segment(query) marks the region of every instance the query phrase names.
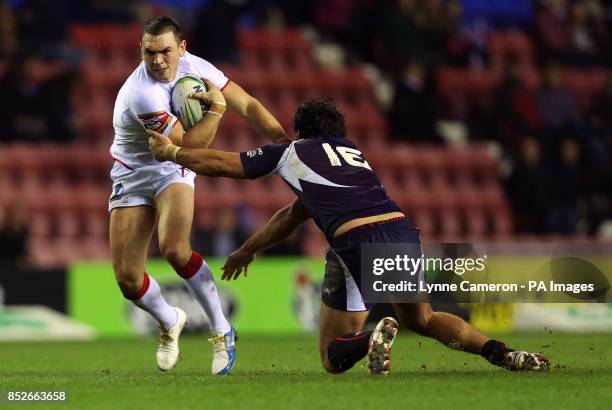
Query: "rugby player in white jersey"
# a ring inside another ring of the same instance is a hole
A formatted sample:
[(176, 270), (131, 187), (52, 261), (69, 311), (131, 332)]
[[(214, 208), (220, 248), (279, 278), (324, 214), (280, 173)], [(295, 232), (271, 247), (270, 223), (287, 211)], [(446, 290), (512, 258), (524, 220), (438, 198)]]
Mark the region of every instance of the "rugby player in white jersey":
[[(120, 90), (115, 103), (113, 121), (115, 136), (110, 152), (115, 162), (111, 172), (113, 183), (109, 204), (110, 218), (110, 246), (115, 277), (123, 295), (154, 318), (161, 329), (160, 342), (156, 356), (158, 368), (163, 371), (173, 368), (179, 357), (179, 336), (186, 322), (186, 314), (181, 309), (171, 306), (164, 300), (157, 282), (145, 272), (147, 253), (157, 219), (160, 253), (184, 280), (187, 287), (208, 316), (213, 336), (209, 340), (213, 346), (212, 374), (227, 374), (235, 364), (235, 331), (224, 316), (214, 280), (209, 267), (200, 254), (192, 250), (189, 240), (194, 210), (194, 172), (171, 162), (157, 162), (148, 150), (148, 137), (144, 129), (154, 130), (170, 138), (175, 145), (183, 147), (208, 147), (227, 107), (248, 120), (252, 127), (274, 142), (287, 140), (286, 134), (277, 120), (256, 100), (209, 62), (188, 53), (177, 22), (169, 17), (154, 17), (145, 24), (141, 38), (141, 63), (128, 78)], [(223, 98), (210, 94), (208, 120), (197, 124), (185, 132), (180, 122), (171, 110), (171, 91), (177, 80), (185, 74), (191, 74), (203, 78), (222, 90)]]

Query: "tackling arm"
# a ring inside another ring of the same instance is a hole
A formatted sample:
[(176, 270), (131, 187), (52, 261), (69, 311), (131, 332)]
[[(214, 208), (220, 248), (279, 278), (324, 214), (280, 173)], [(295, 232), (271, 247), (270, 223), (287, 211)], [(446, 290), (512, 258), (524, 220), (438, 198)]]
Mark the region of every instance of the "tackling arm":
[(201, 148), (188, 148), (182, 147), (172, 144), (171, 140), (163, 135), (151, 130), (146, 130), (149, 137), (149, 147), (155, 158), (159, 161), (172, 161), (187, 168), (192, 170), (198, 174), (206, 176), (221, 176), (235, 178), (246, 178), (239, 153)]
[(249, 238), (245, 242), (241, 247), (251, 253), (256, 253), (269, 247), (287, 238), (305, 221), (311, 217), (311, 215), (300, 200), (297, 197), (292, 203), (277, 211), (261, 230), (256, 233)]
[(289, 237), (295, 230), (299, 226), (312, 216), (298, 197), (292, 203), (277, 211), (274, 215), (261, 230), (252, 235), (240, 248), (230, 254), (227, 261), (223, 267), (224, 272), (222, 276), (223, 280), (237, 279), (241, 272), (244, 271), (246, 276), (248, 266), (254, 258), (256, 253), (269, 247)]
[(200, 175), (209, 176), (218, 176), (236, 178), (245, 178), (244, 170), (240, 158), (240, 153), (234, 152), (228, 152), (210, 149), (192, 149), (182, 148), (177, 152), (175, 162), (195, 172)]
[(255, 253), (267, 248), (287, 238), (299, 226), (306, 220), (311, 217), (310, 213), (297, 197), (291, 204), (277, 211), (274, 215), (262, 229), (254, 234), (239, 248), (232, 252), (223, 266), (223, 275), (220, 277), (225, 280), (237, 279), (243, 271), (246, 277), (249, 265), (255, 258)]

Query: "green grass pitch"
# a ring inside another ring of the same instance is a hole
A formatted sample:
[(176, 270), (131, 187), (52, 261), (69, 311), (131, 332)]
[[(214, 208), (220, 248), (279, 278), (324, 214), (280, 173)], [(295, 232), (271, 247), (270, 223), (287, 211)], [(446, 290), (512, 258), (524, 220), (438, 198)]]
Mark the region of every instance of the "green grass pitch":
[(609, 409), (612, 402), (612, 335), (584, 335), (543, 334), (503, 336), (509, 345), (542, 352), (551, 359), (553, 366), (548, 374), (512, 373), (492, 366), (479, 357), (450, 350), (429, 339), (408, 335), (400, 336), (394, 346), (391, 372), (388, 376), (370, 377), (360, 364), (344, 375), (326, 374), (319, 365), (317, 339), (313, 336), (274, 337), (241, 335), (238, 345), (238, 362), (232, 374), (225, 377), (209, 376), (210, 349), (204, 337), (185, 337), (182, 341), (182, 358), (176, 368), (165, 374), (156, 369), (154, 359), (156, 341), (152, 339), (112, 340), (78, 343), (0, 343), (0, 390), (69, 390), (69, 401), (62, 404), (13, 404), (0, 402), (0, 410), (12, 408), (17, 409), (189, 409), (386, 409)]

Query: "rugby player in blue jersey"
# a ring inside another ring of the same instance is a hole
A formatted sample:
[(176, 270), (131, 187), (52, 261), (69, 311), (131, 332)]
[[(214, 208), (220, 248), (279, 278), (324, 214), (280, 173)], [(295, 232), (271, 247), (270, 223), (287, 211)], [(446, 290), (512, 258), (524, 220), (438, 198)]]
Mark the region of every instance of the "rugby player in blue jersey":
[[(384, 317), (373, 330), (363, 331), (363, 327), (371, 305), (364, 303), (361, 293), (361, 245), (367, 243), (420, 243), (419, 231), (408, 222), (403, 212), (387, 195), (380, 181), (358, 148), (346, 137), (344, 117), (329, 100), (315, 99), (301, 105), (294, 115), (294, 126), (298, 140), (268, 145), (246, 152), (227, 152), (209, 149), (191, 149), (174, 146), (169, 139), (153, 131), (149, 131), (149, 146), (156, 159), (173, 161), (201, 175), (252, 179), (273, 173), (281, 176), (297, 196), (293, 203), (279, 210), (262, 229), (253, 235), (238, 249), (230, 255), (224, 267), (223, 280), (235, 279), (245, 272), (257, 253), (285, 239), (307, 219), (312, 218), (325, 235), (330, 245), (326, 258), (320, 318), (320, 353), (323, 366), (328, 372), (344, 372), (366, 356), (370, 374), (386, 374), (390, 367), (390, 351), (398, 329), (396, 319)], [(546, 371), (549, 363), (544, 355), (511, 349), (503, 343), (489, 338), (459, 317), (443, 312), (434, 312), (428, 303), (393, 303), (394, 308), (401, 322), (416, 333), (434, 338), (447, 346), (483, 356), (491, 363), (510, 370)], [(208, 102), (217, 91), (213, 86), (210, 92), (191, 96)]]

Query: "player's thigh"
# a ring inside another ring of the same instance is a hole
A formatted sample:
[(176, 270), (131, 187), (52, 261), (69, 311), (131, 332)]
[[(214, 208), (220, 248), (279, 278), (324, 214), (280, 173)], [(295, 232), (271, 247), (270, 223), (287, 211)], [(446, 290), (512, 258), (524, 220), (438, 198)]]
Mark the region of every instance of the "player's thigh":
[[(192, 187), (186, 184), (180, 183), (175, 183), (170, 185), (159, 194), (155, 199), (156, 207), (159, 213), (158, 230), (158, 235), (160, 246), (162, 253), (171, 252), (177, 252), (181, 253), (190, 252), (189, 240), (193, 221), (194, 205), (194, 191)], [(181, 255), (188, 259), (191, 255)]]
[(137, 206), (133, 207), (128, 207), (116, 208), (111, 211), (109, 232), (111, 253), (114, 271), (119, 280), (123, 276), (137, 276), (142, 280), (145, 268), (148, 250), (155, 224), (155, 210), (149, 206)]
[(412, 330), (418, 333), (422, 331), (426, 326), (433, 313), (430, 303), (422, 302), (420, 303), (399, 303), (393, 304), (394, 309), (398, 315), (403, 325)]
[(365, 311), (352, 312), (348, 311), (343, 311), (332, 308), (321, 302), (320, 313), (320, 354), (323, 361), (327, 358), (327, 349), (330, 343), (336, 338), (349, 333), (353, 333), (361, 331), (369, 312)]

